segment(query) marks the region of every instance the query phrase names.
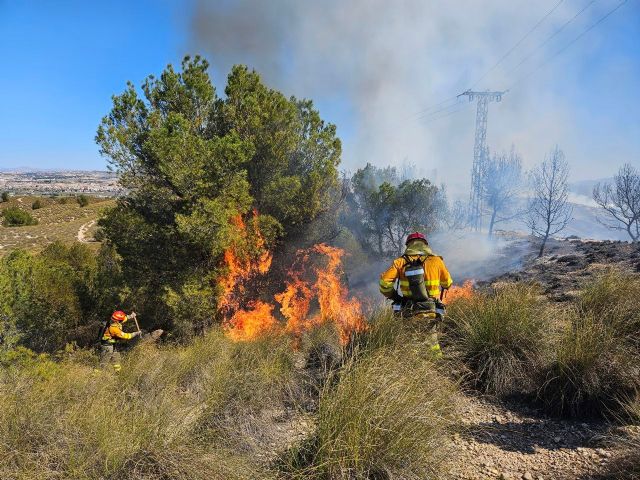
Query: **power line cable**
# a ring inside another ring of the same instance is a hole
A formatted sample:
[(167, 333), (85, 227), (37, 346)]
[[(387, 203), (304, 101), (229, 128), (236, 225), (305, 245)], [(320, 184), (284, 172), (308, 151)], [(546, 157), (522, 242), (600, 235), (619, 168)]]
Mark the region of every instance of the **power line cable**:
[(526, 78), (531, 76), (548, 64), (565, 51), (578, 41), (584, 36), (607, 19), (610, 16), (623, 6), (629, 0), (623, 0), (615, 7), (609, 11), (603, 16), (573, 39), (567, 44), (546, 60), (541, 63), (532, 71), (518, 78), (509, 88), (510, 89), (521, 82)]
[(530, 34), (534, 32), (558, 7), (562, 4), (564, 0), (560, 0), (525, 34), (525, 35), (501, 57), (498, 61), (477, 80), (474, 84), (469, 87), (469, 90), (473, 89), (476, 85), (496, 68), (517, 48), (528, 38)]
[(444, 107), (441, 108), (423, 115), (421, 115), (416, 119), (426, 120), (438, 114), (439, 113), (444, 112), (459, 105), (461, 102), (459, 98), (458, 97), (456, 103), (454, 103), (448, 106)]
[(417, 112), (416, 112), (411, 116), (418, 117), (432, 109), (440, 106), (451, 101), (452, 100), (456, 100), (458, 96), (454, 96), (449, 98), (448, 98), (438, 103), (432, 105), (428, 107), (422, 109)]
[(507, 72), (507, 76), (511, 74), (515, 71), (543, 47), (557, 35), (567, 26), (571, 23), (592, 5), (594, 4), (596, 0), (592, 0), (588, 4), (577, 13), (569, 20), (566, 22), (557, 30), (543, 42), (540, 44), (522, 59), (517, 65)]
[(457, 113), (465, 109), (465, 107), (471, 104), (468, 102), (461, 102), (462, 106), (452, 111), (442, 115), (428, 119), (422, 124), (427, 125), (434, 122), (444, 118), (448, 117)]
[[(483, 79), (494, 70), (514, 51), (552, 14), (563, 2), (565, 0), (559, 0), (527, 33), (522, 37), (488, 70), (468, 89), (470, 90), (474, 87)], [(451, 107), (456, 105), (458, 103), (448, 106), (432, 111), (433, 109), (450, 102), (452, 100), (457, 100), (458, 96), (454, 96), (416, 112), (413, 116), (419, 119), (423, 119), (446, 110)]]

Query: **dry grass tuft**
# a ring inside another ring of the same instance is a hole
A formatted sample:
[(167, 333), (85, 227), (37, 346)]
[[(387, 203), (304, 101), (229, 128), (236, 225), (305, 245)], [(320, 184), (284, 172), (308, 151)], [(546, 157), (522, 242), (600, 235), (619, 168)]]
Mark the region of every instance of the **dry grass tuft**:
[(386, 478), (421, 479), (440, 478), (444, 471), (445, 460), (449, 452), (448, 436), (455, 423), (452, 404), (457, 392), (451, 382), (439, 373), (428, 344), (412, 341), (408, 336), (394, 343), (388, 341), (395, 329), (391, 324), (389, 313), (379, 313), (378, 323), (374, 322), (373, 327), (340, 369), (334, 372), (334, 380), (326, 383), (320, 395), (315, 431), (305, 441), (291, 449), (281, 462), (281, 467), (287, 478), (334, 479), (346, 478), (361, 479)]
[(0, 478), (172, 479), (247, 478), (265, 478), (269, 476), (263, 465), (257, 460), (257, 453), (268, 448), (266, 434), (261, 431), (252, 436), (252, 429), (247, 427), (261, 411), (281, 404), (297, 380), (292, 368), (289, 347), (278, 340), (267, 340), (253, 344), (234, 344), (215, 330), (189, 347), (159, 348), (153, 345), (139, 346), (127, 356), (120, 376), (108, 370), (98, 371), (84, 359), (74, 356), (61, 362), (31, 361), (33, 365), (6, 369), (0, 378), (0, 471)]
[(532, 373), (538, 370), (543, 363), (548, 347), (550, 328), (550, 310), (533, 286), (521, 284), (506, 284), (490, 293), (477, 293), (469, 299), (458, 299), (449, 308), (444, 337), (445, 351), (457, 358), (465, 368), (464, 380), (473, 386), (491, 394), (504, 395), (529, 392), (534, 390)]

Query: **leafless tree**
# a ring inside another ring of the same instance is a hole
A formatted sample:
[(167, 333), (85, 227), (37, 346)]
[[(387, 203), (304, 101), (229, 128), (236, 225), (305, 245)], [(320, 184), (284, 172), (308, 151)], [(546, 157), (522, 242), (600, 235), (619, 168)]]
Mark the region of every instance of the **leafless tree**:
[(569, 167), (563, 152), (556, 146), (550, 154), (531, 174), (532, 191), (533, 195), (529, 203), (529, 207), (526, 219), (528, 225), (534, 235), (542, 240), (538, 256), (542, 256), (549, 237), (558, 233), (564, 229), (572, 219), (573, 209), (568, 200), (568, 185)]
[(609, 183), (597, 184), (593, 191), (593, 199), (608, 214), (608, 218), (598, 220), (609, 229), (626, 231), (634, 243), (640, 240), (640, 172), (629, 164), (625, 164), (614, 178), (613, 185)]
[(486, 161), (482, 175), (482, 197), (485, 209), (490, 218), (488, 236), (492, 236), (495, 225), (500, 222), (511, 220), (521, 214), (515, 208), (516, 200), (522, 189), (522, 168), (521, 159), (513, 146), (509, 154), (494, 155)]

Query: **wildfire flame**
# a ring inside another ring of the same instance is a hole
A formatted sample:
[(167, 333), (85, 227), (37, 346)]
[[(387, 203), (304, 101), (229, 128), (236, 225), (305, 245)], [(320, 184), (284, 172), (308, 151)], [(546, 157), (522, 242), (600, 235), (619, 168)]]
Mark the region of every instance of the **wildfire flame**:
[[(256, 301), (247, 309), (241, 309), (239, 303), (246, 290), (245, 285), (247, 281), (259, 274), (263, 275), (270, 270), (272, 255), (264, 249), (264, 238), (255, 230), (254, 234), (262, 253), (257, 257), (242, 257), (233, 249), (226, 250), (224, 260), (229, 272), (223, 283), (223, 294), (220, 306), (222, 312), (228, 315), (233, 312), (225, 323), (227, 333), (233, 340), (251, 340), (271, 332), (285, 332), (297, 338), (308, 329), (328, 321), (336, 321), (342, 342), (346, 344), (353, 333), (365, 329), (366, 325), (360, 302), (355, 298), (349, 296), (348, 290), (341, 280), (343, 250), (323, 244), (319, 244), (305, 250), (299, 250), (296, 254), (297, 261), (289, 272), (284, 291), (275, 295), (274, 299), (280, 306), (279, 311), (285, 321), (283, 326), (276, 318), (273, 313), (275, 306), (262, 301)], [(313, 253), (326, 258), (326, 265), (322, 267), (315, 267), (313, 271), (316, 280), (306, 280), (305, 270)], [(240, 217), (233, 221), (240, 230), (246, 232), (246, 228)], [(317, 311), (311, 312), (317, 303)]]
[(275, 330), (278, 323), (276, 319), (273, 315), (274, 306), (260, 301), (256, 301), (251, 310), (237, 310), (229, 322), (230, 326), (227, 330), (229, 337), (237, 341), (252, 340), (264, 335)]
[(366, 325), (364, 319), (360, 302), (354, 297), (349, 298), (347, 289), (340, 280), (340, 276), (342, 265), (343, 250), (323, 244), (319, 244), (313, 247), (316, 252), (326, 255), (329, 260), (326, 269), (316, 269), (318, 277), (316, 285), (320, 307), (320, 322), (331, 320), (335, 321), (339, 328), (341, 339), (343, 344), (347, 343), (352, 333), (363, 330)]
[[(258, 253), (257, 258), (253, 258), (249, 255), (242, 255), (237, 246), (231, 247), (224, 252), (224, 262), (228, 269), (228, 274), (222, 281), (223, 292), (219, 307), (223, 311), (228, 311), (238, 309), (240, 299), (245, 292), (245, 282), (259, 274), (264, 274), (269, 271), (272, 260), (272, 255), (265, 247), (265, 241), (259, 229), (257, 221), (258, 214), (254, 210), (253, 217), (255, 246)], [(232, 218), (232, 223), (237, 229), (239, 234), (242, 238), (246, 238), (248, 234), (247, 228), (240, 214)]]
[(446, 295), (446, 302), (449, 303), (457, 299), (463, 298), (464, 299), (469, 299), (475, 294), (473, 289), (474, 285), (474, 280), (466, 280), (462, 286), (452, 286), (448, 291)]

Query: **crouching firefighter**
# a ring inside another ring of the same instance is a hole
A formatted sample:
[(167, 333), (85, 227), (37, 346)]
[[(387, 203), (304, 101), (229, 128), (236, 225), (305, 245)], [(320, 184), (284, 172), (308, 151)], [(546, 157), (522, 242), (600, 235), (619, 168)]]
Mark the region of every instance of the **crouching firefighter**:
[(140, 330), (130, 333), (124, 332), (122, 325), (129, 319), (136, 319), (136, 314), (133, 312), (127, 316), (124, 311), (115, 311), (112, 315), (110, 319), (106, 321), (101, 330), (100, 335), (100, 365), (103, 367), (111, 363), (115, 371), (118, 372), (122, 369), (120, 363), (121, 357), (118, 348), (118, 344), (133, 339), (141, 334)]
[(406, 250), (402, 256), (394, 260), (390, 268), (382, 273), (380, 280), (380, 292), (386, 297), (393, 300), (394, 313), (405, 318), (413, 318), (426, 321), (429, 329), (432, 343), (432, 350), (437, 357), (441, 356), (440, 346), (438, 340), (438, 326), (444, 315), (445, 307), (441, 300), (443, 292), (452, 285), (452, 280), (442, 258), (434, 254), (429, 246), (425, 235), (419, 232), (408, 235), (406, 242)]

